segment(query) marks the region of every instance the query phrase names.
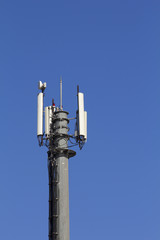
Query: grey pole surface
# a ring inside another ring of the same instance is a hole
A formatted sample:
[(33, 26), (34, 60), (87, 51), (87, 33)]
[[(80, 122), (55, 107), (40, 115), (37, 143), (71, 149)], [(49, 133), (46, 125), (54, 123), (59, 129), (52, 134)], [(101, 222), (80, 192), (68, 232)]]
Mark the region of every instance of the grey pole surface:
[(68, 159), (69, 155), (68, 148), (68, 125), (69, 121), (67, 117), (68, 113), (60, 110), (53, 113), (53, 119), (51, 129), (51, 137), (49, 141), (48, 161), (49, 179), (49, 240), (69, 240), (69, 192), (68, 187), (69, 189), (68, 180)]

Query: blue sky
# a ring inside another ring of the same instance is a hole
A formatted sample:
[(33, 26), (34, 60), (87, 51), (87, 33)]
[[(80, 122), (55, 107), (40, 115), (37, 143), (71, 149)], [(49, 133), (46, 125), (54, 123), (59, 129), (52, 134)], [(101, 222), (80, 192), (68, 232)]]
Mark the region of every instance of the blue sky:
[(89, 0), (73, 1), (56, 0), (40, 1), (8, 1), (0, 0), (0, 80), (1, 92), (0, 96), (1, 116), (1, 122), (0, 201), (0, 239), (7, 240), (11, 238), (17, 240), (47, 239), (48, 231), (48, 188), (47, 149), (38, 147), (36, 136), (37, 92), (37, 80), (47, 81), (45, 105), (50, 105), (53, 96), (57, 105), (59, 105), (59, 78), (63, 77), (63, 105), (65, 110), (69, 111), (71, 117), (75, 117), (76, 107), (76, 85), (80, 84), (80, 89), (85, 95), (85, 107), (88, 112), (88, 142), (81, 152), (77, 147), (77, 156), (69, 160), (70, 216), (70, 234), (71, 240), (89, 239), (130, 240), (160, 240), (160, 193), (159, 189), (160, 179), (160, 165), (159, 161), (160, 153), (160, 60), (160, 1), (94, 1)]

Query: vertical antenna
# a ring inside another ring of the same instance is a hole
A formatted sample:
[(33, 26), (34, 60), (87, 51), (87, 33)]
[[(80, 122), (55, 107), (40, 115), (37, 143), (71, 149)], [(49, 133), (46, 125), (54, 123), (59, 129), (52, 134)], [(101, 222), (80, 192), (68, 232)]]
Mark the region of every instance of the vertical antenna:
[(77, 85), (77, 96), (79, 92), (79, 85)]
[(62, 77), (60, 77), (60, 110), (63, 110), (62, 103)]

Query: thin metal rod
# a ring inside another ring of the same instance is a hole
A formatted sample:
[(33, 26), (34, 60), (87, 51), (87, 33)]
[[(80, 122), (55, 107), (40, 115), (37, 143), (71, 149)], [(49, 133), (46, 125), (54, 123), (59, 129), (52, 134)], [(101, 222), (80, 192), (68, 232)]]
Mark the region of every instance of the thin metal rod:
[(79, 92), (79, 85), (77, 85), (77, 96)]
[(62, 76), (60, 79), (60, 110), (63, 110), (62, 103)]

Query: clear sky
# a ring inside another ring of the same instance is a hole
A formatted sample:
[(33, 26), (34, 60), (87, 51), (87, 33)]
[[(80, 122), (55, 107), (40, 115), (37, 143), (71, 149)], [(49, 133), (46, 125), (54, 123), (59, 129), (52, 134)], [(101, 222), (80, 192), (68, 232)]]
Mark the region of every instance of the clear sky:
[(64, 109), (70, 112), (70, 117), (74, 117), (76, 110), (76, 85), (80, 84), (80, 90), (85, 93), (85, 108), (88, 112), (88, 142), (81, 152), (77, 147), (77, 156), (69, 160), (70, 216), (70, 232), (71, 240), (105, 239), (112, 240), (160, 240), (160, 234), (160, 131), (160, 2), (155, 0), (151, 1), (145, 0), (126, 1), (84, 0), (79, 1), (51, 0), (44, 1), (38, 0), (18, 1), (0, 0), (0, 69), (1, 143), (0, 174), (0, 239), (7, 240), (11, 239), (20, 240), (43, 240), (48, 238), (48, 188), (47, 149), (38, 147), (36, 136), (37, 95), (38, 91), (37, 84), (38, 80), (47, 81), (45, 105), (50, 105), (53, 96), (57, 105), (59, 105), (59, 81), (61, 74), (63, 79), (63, 103)]

